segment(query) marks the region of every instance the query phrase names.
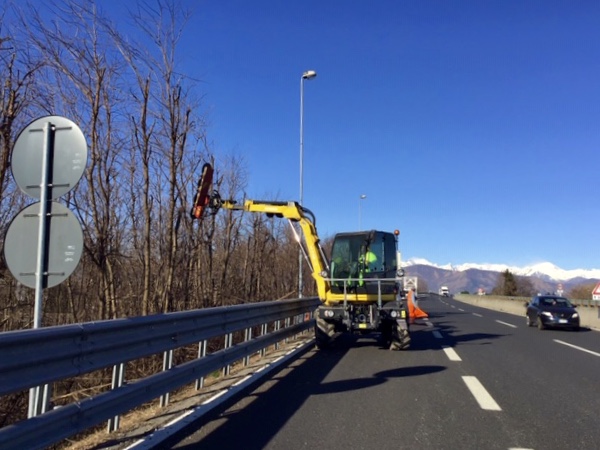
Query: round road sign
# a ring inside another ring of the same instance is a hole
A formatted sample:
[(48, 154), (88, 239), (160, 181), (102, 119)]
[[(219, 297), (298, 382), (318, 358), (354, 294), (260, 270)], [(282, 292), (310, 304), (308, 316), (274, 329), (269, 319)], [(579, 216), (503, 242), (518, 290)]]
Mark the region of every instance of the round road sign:
[(87, 161), (87, 143), (82, 131), (75, 123), (65, 117), (57, 116), (45, 116), (37, 119), (23, 129), (17, 138), (13, 149), (11, 163), (13, 175), (18, 186), (24, 193), (37, 199), (41, 198), (41, 188), (43, 156), (45, 136), (44, 126), (49, 123), (52, 127), (53, 133), (53, 140), (51, 144), (53, 156), (50, 161), (50, 168), (48, 184), (49, 199), (55, 199), (65, 194), (75, 187), (84, 172)]
[[(71, 211), (62, 204), (55, 202), (48, 202), (48, 213), (47, 262), (46, 269), (47, 273), (44, 287), (52, 287), (59, 284), (69, 277), (78, 264), (81, 257), (83, 246), (83, 236), (80, 223)], [(24, 285), (32, 288), (36, 288), (36, 268), (38, 257), (39, 235), (39, 223), (40, 201), (21, 210), (11, 223), (5, 236), (4, 251), (5, 258), (8, 267), (15, 278)]]

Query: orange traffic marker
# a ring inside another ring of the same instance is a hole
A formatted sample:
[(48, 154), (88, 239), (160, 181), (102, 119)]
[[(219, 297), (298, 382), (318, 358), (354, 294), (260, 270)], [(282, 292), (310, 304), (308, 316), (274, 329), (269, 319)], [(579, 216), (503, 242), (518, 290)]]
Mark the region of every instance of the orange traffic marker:
[(417, 306), (414, 301), (414, 291), (408, 291), (407, 299), (409, 310), (409, 315), (410, 323), (414, 323), (414, 319), (428, 318), (428, 314)]

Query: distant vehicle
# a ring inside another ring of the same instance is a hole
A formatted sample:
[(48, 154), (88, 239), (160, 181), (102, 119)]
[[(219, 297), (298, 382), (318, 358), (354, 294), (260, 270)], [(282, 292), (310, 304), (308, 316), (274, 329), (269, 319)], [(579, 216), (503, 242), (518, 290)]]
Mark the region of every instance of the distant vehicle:
[(447, 286), (441, 286), (439, 290), (439, 294), (440, 296), (449, 297), (450, 295), (449, 290)]
[(407, 292), (413, 289), (414, 289), (415, 292), (418, 292), (418, 277), (410, 276), (404, 276), (403, 283), (403, 288), (405, 292)]
[(538, 295), (532, 298), (530, 302), (525, 304), (526, 308), (526, 322), (528, 326), (536, 326), (541, 330), (548, 328), (564, 328), (578, 331), (580, 327), (580, 318), (573, 304), (565, 297), (550, 295)]

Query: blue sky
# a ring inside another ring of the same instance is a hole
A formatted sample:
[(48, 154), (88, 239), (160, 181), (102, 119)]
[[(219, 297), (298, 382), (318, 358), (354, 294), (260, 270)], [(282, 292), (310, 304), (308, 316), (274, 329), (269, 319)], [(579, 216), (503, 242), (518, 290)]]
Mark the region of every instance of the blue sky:
[(241, 156), (248, 167), (248, 198), (299, 200), (300, 81), (303, 71), (316, 70), (319, 76), (304, 83), (304, 204), (315, 213), (321, 237), (361, 228), (400, 229), (403, 259), (424, 258), (439, 264), (496, 263), (522, 266), (547, 260), (565, 269), (600, 268), (600, 178), (596, 169), (600, 159), (600, 1), (393, 1), (309, 0), (301, 1), (183, 1), (195, 9), (180, 48), (181, 69), (200, 80), (197, 94), (202, 96), (209, 123), (208, 134), (217, 153)]

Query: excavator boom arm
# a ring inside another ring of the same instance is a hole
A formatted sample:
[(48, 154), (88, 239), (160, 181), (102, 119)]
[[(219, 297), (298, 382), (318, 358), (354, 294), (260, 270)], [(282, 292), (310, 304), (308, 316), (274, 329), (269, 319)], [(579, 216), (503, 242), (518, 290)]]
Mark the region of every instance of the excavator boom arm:
[[(269, 201), (247, 200), (242, 204), (229, 200), (223, 200), (219, 206), (226, 209), (265, 214), (269, 217), (276, 217), (285, 218), (289, 220), (297, 240), (312, 271), (312, 275), (316, 282), (319, 297), (325, 300), (330, 289), (330, 284), (327, 278), (327, 273), (329, 269), (329, 265), (322, 249), (316, 228), (314, 215), (308, 209), (304, 208), (296, 202), (283, 202)], [(301, 238), (293, 227), (293, 223), (298, 223), (302, 231), (304, 238), (304, 246)]]

